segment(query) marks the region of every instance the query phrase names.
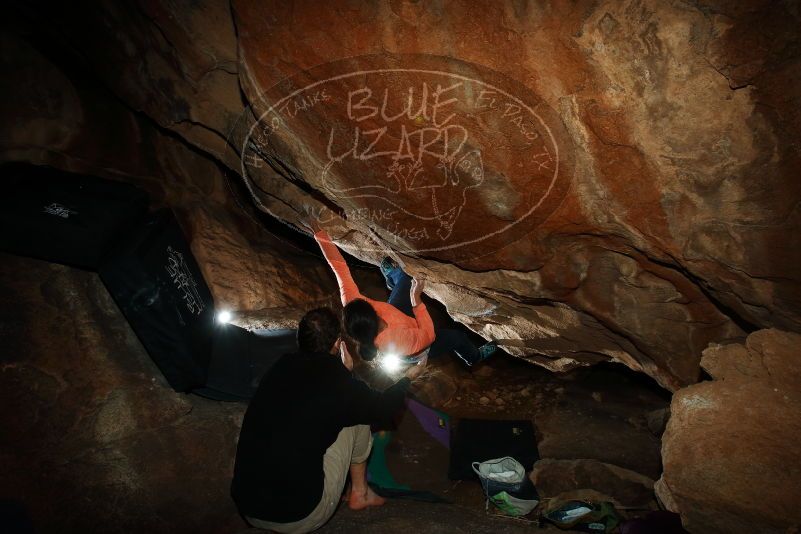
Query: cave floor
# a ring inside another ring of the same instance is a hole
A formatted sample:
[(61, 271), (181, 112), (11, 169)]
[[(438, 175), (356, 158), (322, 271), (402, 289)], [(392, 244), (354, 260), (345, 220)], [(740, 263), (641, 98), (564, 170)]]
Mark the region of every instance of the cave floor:
[[(433, 504), (403, 500), (394, 500), (386, 505), (363, 512), (354, 512), (344, 507), (339, 510), (328, 524), (317, 532), (324, 533), (372, 533), (376, 532), (405, 534), (414, 531), (434, 534), (471, 533), (507, 533), (512, 534), (530, 532), (537, 527), (537, 523), (495, 515), (485, 514), (483, 507), (473, 508), (461, 505)], [(537, 529), (538, 532), (578, 532), (561, 530), (552, 526)]]
[[(383, 506), (358, 512), (353, 512), (343, 505), (339, 508), (331, 520), (322, 528), (316, 531), (325, 534), (368, 533), (407, 534), (411, 532), (423, 532), (427, 534), (452, 534), (456, 533), (483, 534), (506, 534), (529, 533), (534, 529), (538, 532), (556, 532), (569, 533), (578, 531), (562, 530), (552, 526), (537, 527), (537, 523), (485, 514), (483, 509), (477, 510), (457, 505), (434, 504), (404, 500), (394, 500)], [(256, 534), (264, 531), (254, 528), (246, 528), (236, 534)]]

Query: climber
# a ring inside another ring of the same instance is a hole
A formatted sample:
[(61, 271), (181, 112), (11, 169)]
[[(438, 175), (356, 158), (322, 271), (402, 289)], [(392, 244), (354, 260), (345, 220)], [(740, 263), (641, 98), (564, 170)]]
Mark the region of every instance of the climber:
[(309, 311), (300, 322), (297, 333), (299, 352), (283, 356), (263, 379), (245, 414), (238, 444), (231, 493), (241, 513), (252, 526), (279, 532), (309, 532), (322, 526), (333, 514), (340, 500), (348, 473), (352, 479), (348, 495), (348, 506), (355, 510), (381, 505), (385, 502), (368, 487), (366, 479), (366, 462), (373, 444), (369, 425), (388, 425), (403, 405), (406, 390), (425, 368), (425, 360), (407, 369), (405, 376), (381, 394), (353, 378), (348, 369), (353, 366), (346, 344), (342, 342), (340, 321), (328, 307)]
[(428, 356), (435, 357), (452, 350), (469, 366), (484, 360), (496, 351), (497, 346), (493, 341), (476, 348), (465, 332), (454, 329), (437, 329), (435, 334), (433, 322), (421, 297), (424, 287), (424, 280), (413, 279), (387, 257), (382, 263), (381, 268), (391, 293), (387, 302), (376, 301), (362, 296), (341, 253), (313, 216), (306, 223), (313, 234), (336, 277), (344, 310), (343, 317), (346, 332), (356, 342), (359, 355), (366, 361), (372, 360), (380, 349), (383, 354), (411, 358), (429, 348)]

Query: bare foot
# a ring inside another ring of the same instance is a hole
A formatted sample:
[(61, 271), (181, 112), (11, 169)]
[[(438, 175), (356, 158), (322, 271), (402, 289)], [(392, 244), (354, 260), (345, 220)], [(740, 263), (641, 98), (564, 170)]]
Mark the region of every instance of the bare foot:
[(348, 507), (353, 510), (360, 510), (372, 506), (381, 506), (386, 502), (385, 499), (374, 493), (373, 490), (368, 487), (366, 492), (357, 492), (351, 491), (348, 501)]

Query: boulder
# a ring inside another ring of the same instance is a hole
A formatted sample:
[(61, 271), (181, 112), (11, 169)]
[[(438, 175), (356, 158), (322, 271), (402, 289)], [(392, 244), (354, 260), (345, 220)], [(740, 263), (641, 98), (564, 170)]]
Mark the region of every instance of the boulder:
[(657, 496), (667, 508), (680, 514), (687, 531), (703, 533), (779, 533), (792, 532), (801, 528), (801, 450), (793, 445), (801, 440), (801, 377), (798, 366), (801, 335), (772, 329), (751, 333), (744, 344), (716, 345), (704, 351), (702, 365), (714, 379), (679, 390), (673, 397), (670, 418), (663, 439), (662, 453), (664, 472), (657, 484)]
[(0, 487), (5, 498), (20, 505), (38, 532), (236, 532), (246, 527), (228, 494), (239, 427), (244, 410), (243, 404), (216, 402), (172, 391), (133, 333), (96, 274), (3, 254), (0, 263), (0, 320), (4, 326), (4, 339), (0, 357), (0, 389), (3, 393), (0, 414), (4, 429), (0, 436)]

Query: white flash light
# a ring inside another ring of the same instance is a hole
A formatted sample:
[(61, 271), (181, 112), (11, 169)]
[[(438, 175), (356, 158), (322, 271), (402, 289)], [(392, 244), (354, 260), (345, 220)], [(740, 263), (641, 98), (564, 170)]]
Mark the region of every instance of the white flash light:
[(224, 324), (230, 322), (232, 318), (232, 315), (230, 311), (226, 310), (223, 310), (217, 313), (217, 321)]
[(381, 365), (384, 370), (389, 373), (393, 373), (398, 370), (401, 366), (401, 361), (399, 357), (395, 354), (388, 354), (383, 357), (381, 361)]

